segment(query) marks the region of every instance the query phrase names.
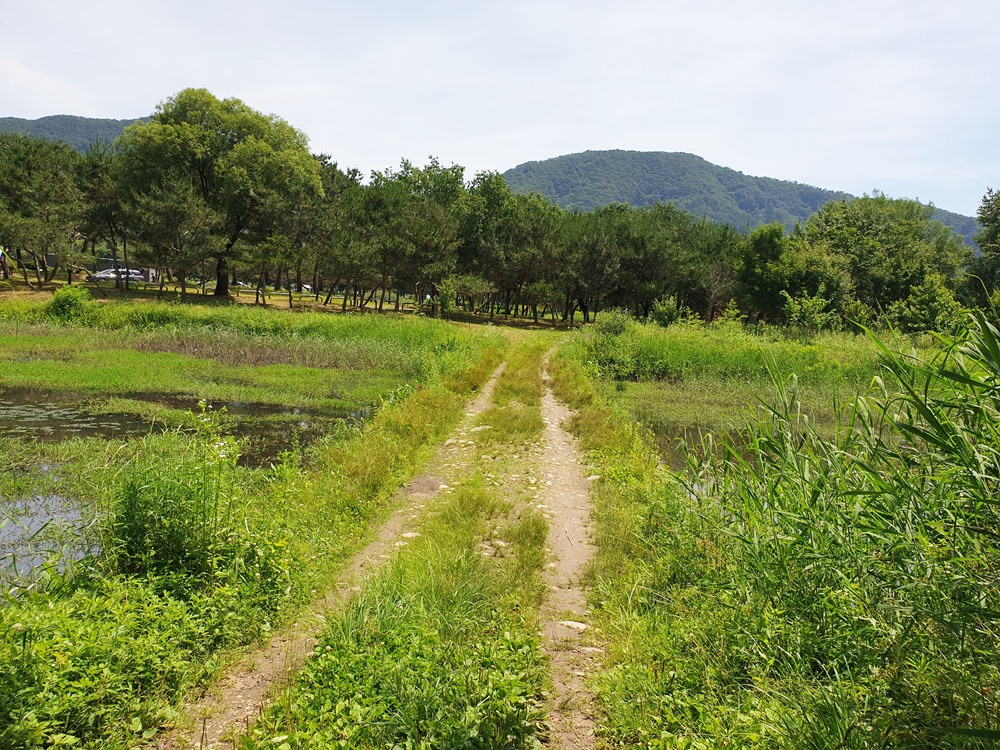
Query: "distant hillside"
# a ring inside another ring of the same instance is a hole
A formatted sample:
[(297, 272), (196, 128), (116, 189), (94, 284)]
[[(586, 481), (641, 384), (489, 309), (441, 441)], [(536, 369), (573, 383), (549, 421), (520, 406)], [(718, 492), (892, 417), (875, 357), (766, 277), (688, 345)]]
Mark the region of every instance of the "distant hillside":
[[(138, 120), (126, 119), (121, 120), (79, 117), (70, 115), (54, 115), (32, 120), (12, 117), (0, 118), (0, 132), (16, 132), (47, 139), (63, 141), (79, 151), (84, 152), (93, 141), (112, 141), (130, 124)], [(149, 118), (136, 118), (145, 120)]]
[[(671, 202), (690, 213), (741, 229), (780, 220), (790, 228), (808, 217), (826, 202), (851, 198), (849, 194), (766, 177), (752, 177), (728, 168), (715, 165), (694, 154), (613, 150), (609, 151), (590, 151), (521, 164), (502, 174), (513, 192), (539, 192), (566, 209), (588, 210), (611, 203), (625, 203), (641, 207), (656, 202)], [(979, 228), (975, 219), (935, 208), (934, 217), (953, 228), (970, 242)]]

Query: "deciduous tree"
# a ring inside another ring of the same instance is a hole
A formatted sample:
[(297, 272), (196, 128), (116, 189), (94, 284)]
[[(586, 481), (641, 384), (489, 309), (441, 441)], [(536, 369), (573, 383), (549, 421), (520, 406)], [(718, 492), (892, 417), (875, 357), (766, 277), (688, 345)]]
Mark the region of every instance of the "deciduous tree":
[(161, 104), (150, 121), (129, 126), (118, 140), (133, 194), (160, 193), (168, 186), (186, 186), (198, 193), (204, 205), (219, 217), (218, 238), (211, 253), (216, 260), (216, 296), (228, 295), (228, 267), (240, 243), (251, 244), (287, 232), (286, 222), (304, 194), (321, 192), (320, 165), (308, 152), (306, 136), (278, 117), (257, 112), (237, 98), (220, 100), (204, 89), (186, 89)]

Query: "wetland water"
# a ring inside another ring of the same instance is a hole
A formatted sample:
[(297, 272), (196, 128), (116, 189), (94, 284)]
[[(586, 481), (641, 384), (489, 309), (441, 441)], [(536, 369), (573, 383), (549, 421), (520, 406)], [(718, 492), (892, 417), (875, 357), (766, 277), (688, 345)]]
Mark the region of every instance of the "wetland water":
[(662, 462), (675, 471), (680, 472), (688, 468), (688, 462), (693, 457), (699, 463), (705, 459), (705, 451), (709, 443), (705, 441), (711, 434), (713, 450), (718, 451), (720, 441), (727, 440), (749, 459), (749, 445), (751, 437), (747, 430), (736, 430), (729, 428), (714, 428), (699, 426), (671, 424), (646, 424), (653, 431), (661, 456)]
[(96, 540), (89, 532), (94, 519), (88, 516), (78, 503), (59, 495), (33, 495), (4, 503), (0, 510), (0, 585), (7, 589), (10, 585), (25, 586), (37, 579), (42, 566), (51, 560), (57, 572), (63, 573), (71, 563), (99, 551)]
[[(221, 430), (241, 440), (243, 447), (240, 464), (258, 468), (275, 461), (282, 452), (295, 448), (304, 448), (320, 437), (344, 424), (356, 424), (366, 421), (371, 415), (371, 407), (335, 409), (308, 409), (278, 404), (232, 401), (209, 401), (205, 408), (224, 416), (221, 420)], [(173, 429), (168, 425), (130, 413), (92, 413), (78, 400), (66, 395), (24, 390), (0, 392), (0, 436), (54, 442), (77, 437), (92, 437), (106, 439), (137, 437), (152, 432)], [(182, 409), (198, 413), (198, 399), (162, 393), (121, 394), (123, 398), (159, 404), (172, 409)]]
[[(0, 589), (28, 585), (37, 579), (42, 567), (52, 559), (58, 572), (63, 572), (72, 562), (99, 551), (89, 532), (94, 520), (77, 501), (57, 494), (37, 494), (21, 498), (0, 497)], [(0, 392), (0, 437), (49, 442), (55, 442), (75, 438), (123, 439), (175, 428), (136, 414), (122, 413), (90, 413), (84, 404), (68, 395), (23, 390)], [(371, 417), (371, 408), (314, 410), (265, 403), (216, 401), (206, 404), (206, 408), (220, 415), (221, 430), (238, 438), (242, 445), (241, 465), (259, 468), (275, 461), (282, 452), (307, 446), (315, 440), (345, 424), (357, 424)], [(156, 403), (172, 409), (185, 409), (198, 414), (200, 408), (196, 399), (179, 397), (173, 394), (142, 393), (127, 395), (130, 400)]]

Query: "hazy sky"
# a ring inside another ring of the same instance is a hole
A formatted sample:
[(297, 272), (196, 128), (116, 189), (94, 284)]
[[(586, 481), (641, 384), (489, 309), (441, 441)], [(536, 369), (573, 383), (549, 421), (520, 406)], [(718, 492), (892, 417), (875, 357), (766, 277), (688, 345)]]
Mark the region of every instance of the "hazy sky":
[(790, 180), (859, 194), (877, 189), (973, 216), (988, 185), (1000, 189), (1000, 87), (997, 83), (1000, 4), (993, 0), (756, 0), (638, 0), (380, 1), (146, 0), (0, 0), (0, 116), (35, 118), (56, 113), (125, 119), (150, 114), (160, 102), (186, 87), (206, 87), (220, 98), (238, 97), (257, 110), (276, 114), (308, 134), (312, 151), (328, 153), (343, 166), (369, 171), (397, 165), (403, 157), (422, 165), (429, 155), (466, 167), (466, 175), (593, 148), (689, 152), (748, 174)]

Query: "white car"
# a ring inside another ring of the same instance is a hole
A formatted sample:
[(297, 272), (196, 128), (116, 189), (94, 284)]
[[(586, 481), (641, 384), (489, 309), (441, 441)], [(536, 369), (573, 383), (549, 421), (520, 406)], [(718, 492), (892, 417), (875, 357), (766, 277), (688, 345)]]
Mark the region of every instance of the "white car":
[(141, 282), (145, 281), (141, 271), (134, 269), (106, 269), (93, 274), (89, 278), (94, 281), (113, 281), (118, 279), (127, 280), (131, 282)]

